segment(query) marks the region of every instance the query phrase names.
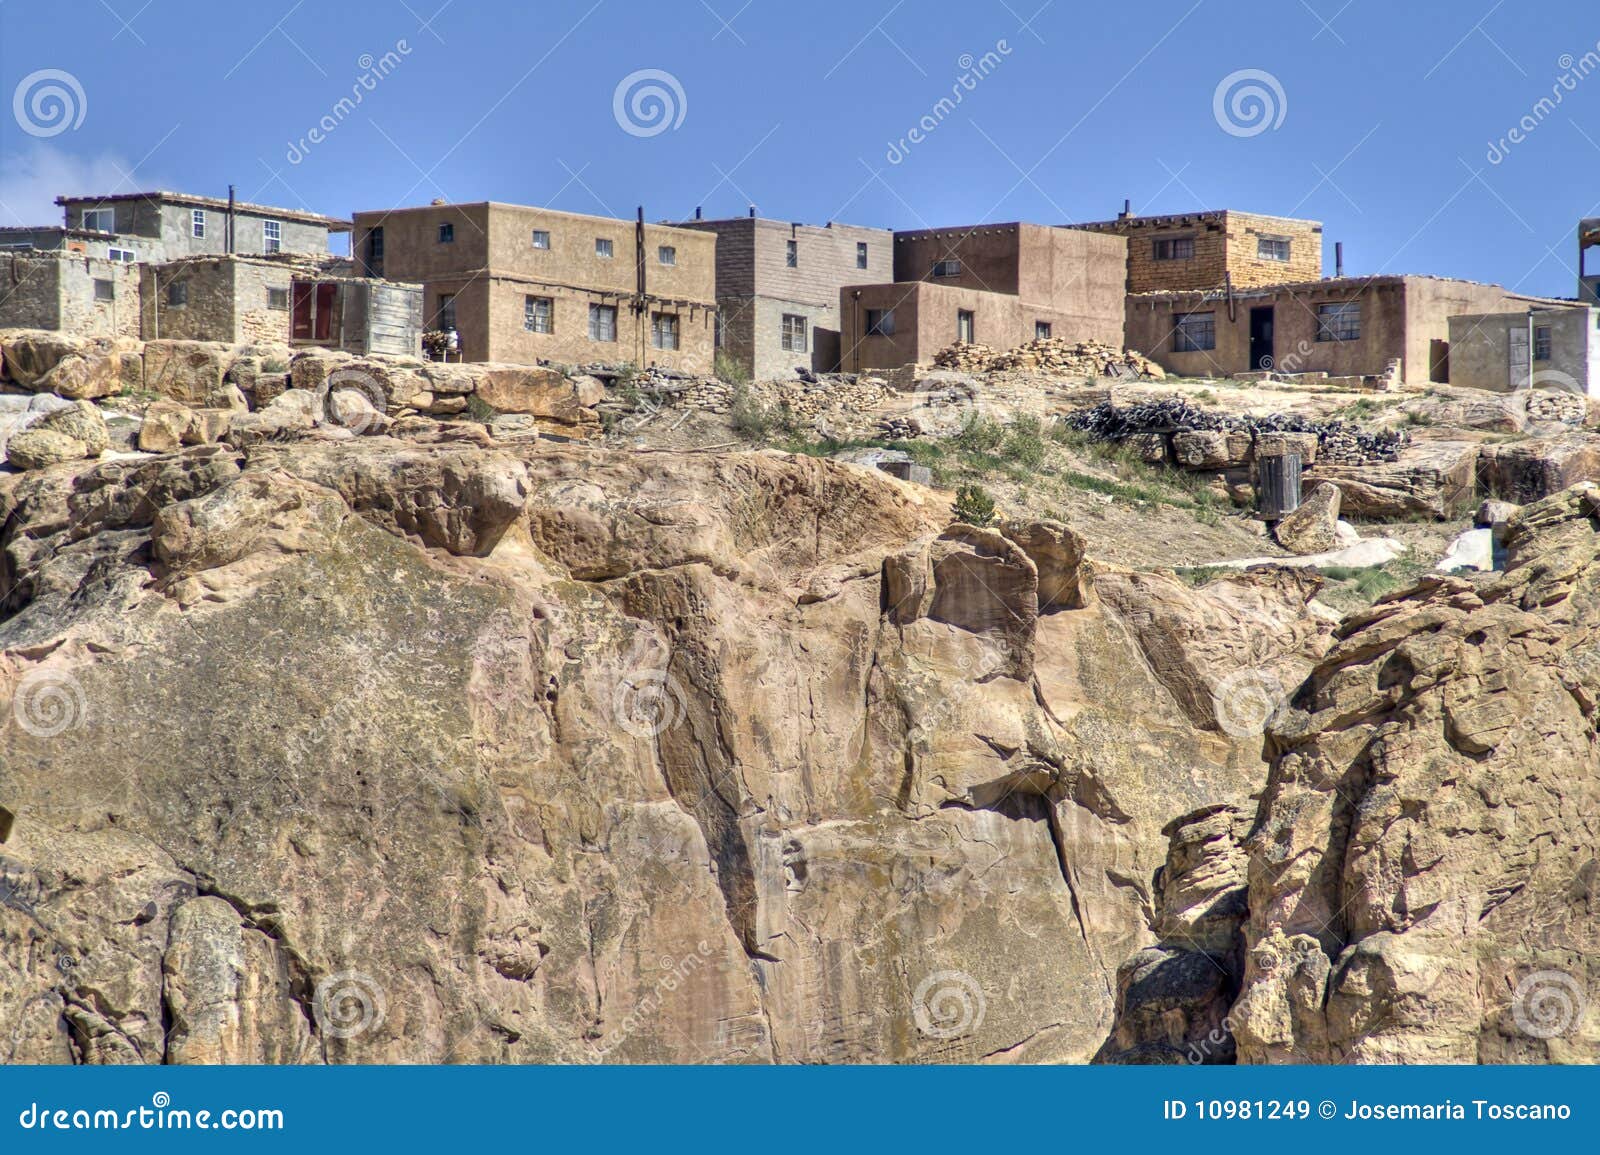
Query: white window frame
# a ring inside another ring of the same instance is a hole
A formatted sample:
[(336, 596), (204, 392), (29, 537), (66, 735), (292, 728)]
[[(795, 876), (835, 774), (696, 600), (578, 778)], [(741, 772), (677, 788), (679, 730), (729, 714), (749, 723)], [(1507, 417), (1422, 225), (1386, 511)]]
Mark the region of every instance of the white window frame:
[[(81, 227), (87, 231), (115, 233), (115, 209), (110, 207), (100, 207), (82, 210)], [(109, 218), (109, 227), (101, 227), (98, 223), (102, 216)]]
[[(781, 323), (781, 347), (783, 351), (804, 353), (808, 351), (808, 331), (807, 318), (801, 314), (782, 314)], [(797, 321), (797, 326), (790, 324)]]
[(676, 266), (676, 250), (675, 246), (666, 245), (658, 246), (658, 262), (664, 266)]
[(531, 233), (531, 247), (536, 250), (542, 250), (547, 251), (551, 249), (551, 238), (548, 230), (534, 229)]
[(269, 219), (262, 221), (263, 235), (263, 253), (274, 253), (282, 251), (282, 227), (280, 221)]
[(107, 259), (115, 262), (126, 263), (132, 263), (138, 258), (133, 250), (114, 247), (109, 247), (107, 251)]
[(206, 235), (206, 210), (194, 207), (191, 211), (191, 238), (204, 239)]
[(595, 255), (597, 259), (603, 259), (607, 260), (614, 259), (614, 241), (610, 238), (596, 237), (595, 242)]
[[(1279, 263), (1287, 263), (1291, 261), (1292, 247), (1292, 238), (1277, 236), (1258, 236), (1257, 253), (1257, 259)], [(1281, 251), (1282, 255), (1276, 255)]]
[[(524, 327), (526, 331), (541, 334), (552, 334), (554, 330), (554, 298), (541, 296), (534, 294), (525, 294)], [(542, 317), (543, 327), (539, 326)]]

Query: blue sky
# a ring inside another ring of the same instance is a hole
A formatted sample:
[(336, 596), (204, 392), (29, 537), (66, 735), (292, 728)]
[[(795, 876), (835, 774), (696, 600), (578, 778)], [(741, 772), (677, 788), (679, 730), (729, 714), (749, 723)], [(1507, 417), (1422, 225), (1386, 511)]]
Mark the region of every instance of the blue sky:
[[(1156, 0), (1117, 6), (1038, 0), (871, 0), (513, 3), (496, 0), (265, 1), (245, 6), (168, 0), (0, 0), (0, 92), (13, 99), (0, 118), (0, 224), (52, 222), (54, 193), (170, 188), (250, 199), (336, 213), (446, 200), (492, 199), (627, 216), (642, 202), (650, 219), (744, 213), (820, 223), (830, 219), (900, 228), (1022, 219), (1048, 223), (1113, 217), (1127, 197), (1141, 213), (1227, 207), (1316, 218), (1346, 247), (1348, 273), (1425, 272), (1498, 282), (1530, 293), (1573, 295), (1576, 220), (1600, 213), (1600, 11), (1591, 0), (1547, 0), (1536, 10), (1502, 0)], [(672, 106), (665, 123), (627, 101), (638, 88), (655, 86)], [(54, 85), (73, 107), (65, 120), (35, 108), (29, 98)]]

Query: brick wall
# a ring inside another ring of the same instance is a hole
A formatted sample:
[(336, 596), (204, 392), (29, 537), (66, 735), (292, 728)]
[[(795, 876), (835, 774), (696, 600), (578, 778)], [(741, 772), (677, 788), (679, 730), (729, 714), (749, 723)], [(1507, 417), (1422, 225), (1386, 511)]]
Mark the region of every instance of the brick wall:
[[(1127, 292), (1134, 293), (1217, 289), (1223, 286), (1229, 273), (1236, 289), (1311, 281), (1322, 277), (1322, 226), (1317, 222), (1227, 210), (1158, 217), (1131, 217), (1073, 226), (1080, 229), (1117, 235), (1127, 238)], [(1289, 240), (1289, 261), (1264, 259), (1259, 255), (1262, 238)], [(1156, 256), (1166, 242), (1188, 242), (1193, 255), (1179, 259)]]

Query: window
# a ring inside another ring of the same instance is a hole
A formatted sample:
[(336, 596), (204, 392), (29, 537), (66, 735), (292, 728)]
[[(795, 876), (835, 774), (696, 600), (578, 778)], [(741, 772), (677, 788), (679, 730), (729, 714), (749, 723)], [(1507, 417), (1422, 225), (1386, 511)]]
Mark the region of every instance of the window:
[(135, 251), (113, 247), (108, 249), (108, 259), (114, 261), (125, 263), (131, 263), (135, 261), (136, 257)]
[(859, 241), (856, 245), (856, 266), (859, 270), (868, 268), (868, 254), (869, 252), (868, 243)]
[(610, 259), (613, 257), (613, 240), (606, 238), (596, 238), (595, 243), (595, 254), (597, 258)]
[(672, 246), (658, 246), (658, 259), (660, 264), (668, 266), (676, 266), (676, 249)]
[(96, 278), (93, 283), (94, 297), (95, 301), (115, 301), (115, 286), (111, 280)]
[(115, 232), (114, 217), (114, 210), (109, 208), (84, 210), (82, 217), (82, 227), (86, 230), (110, 233)]
[(267, 308), (274, 310), (287, 311), (289, 307), (289, 289), (282, 287), (267, 287)]
[(974, 312), (969, 310), (957, 310), (957, 341), (961, 343), (974, 343), (975, 318)]
[(531, 332), (548, 334), (553, 332), (553, 298), (529, 295), (525, 299), (525, 309), (524, 328)]
[(1035, 321), (1035, 340), (1042, 340), (1049, 339), (1052, 334), (1052, 327), (1051, 323), (1043, 321)]
[(263, 236), (264, 240), (263, 251), (267, 253), (276, 253), (282, 250), (281, 238), (281, 223), (275, 220), (265, 220), (263, 224)]
[(1153, 242), (1152, 256), (1154, 260), (1188, 260), (1194, 258), (1194, 239), (1190, 237), (1157, 238)]
[(658, 349), (675, 350), (679, 348), (679, 319), (677, 313), (652, 313), (652, 346)]
[(368, 234), (368, 263), (373, 273), (381, 275), (381, 270), (384, 253), (384, 231), (381, 225), (371, 229)]
[(781, 346), (784, 351), (793, 352), (805, 352), (807, 348), (807, 332), (806, 319), (804, 315), (783, 314), (781, 325)]
[(437, 242), (442, 244), (453, 243), (454, 237), (454, 233), (453, 222), (442, 222), (437, 227)]
[(1533, 359), (1537, 361), (1548, 361), (1552, 359), (1552, 328), (1548, 326), (1535, 326), (1534, 331)]
[(1211, 312), (1187, 314), (1176, 319), (1174, 350), (1180, 352), (1211, 350), (1215, 348), (1215, 314)]
[(796, 268), (798, 264), (797, 241), (793, 239), (786, 241), (785, 259), (786, 267), (792, 268)]
[(1258, 237), (1258, 259), (1282, 262), (1288, 262), (1291, 257), (1291, 239), (1282, 237)]
[(206, 212), (202, 209), (193, 209), (191, 213), (191, 235), (195, 238), (204, 238), (206, 234)]
[(1316, 338), (1317, 342), (1332, 341), (1348, 341), (1359, 340), (1361, 333), (1360, 305), (1357, 301), (1329, 304), (1318, 304), (1317, 309), (1318, 328)]
[(531, 237), (531, 242), (532, 248), (540, 250), (549, 250), (551, 246), (550, 233), (546, 230), (532, 230)]
[(951, 277), (961, 275), (962, 269), (961, 262), (956, 259), (946, 259), (935, 263), (932, 270), (932, 275), (936, 277)]
[(614, 342), (616, 338), (617, 311), (615, 306), (590, 304), (589, 309), (589, 338), (595, 341)]
[(188, 299), (188, 281), (180, 280), (169, 284), (167, 292), (167, 305), (174, 307), (186, 306)]
[(865, 332), (867, 336), (893, 336), (895, 331), (893, 309), (867, 309), (866, 314), (866, 323)]
[(455, 293), (440, 293), (438, 300), (434, 328), (439, 330), (448, 331), (456, 330), (457, 324)]

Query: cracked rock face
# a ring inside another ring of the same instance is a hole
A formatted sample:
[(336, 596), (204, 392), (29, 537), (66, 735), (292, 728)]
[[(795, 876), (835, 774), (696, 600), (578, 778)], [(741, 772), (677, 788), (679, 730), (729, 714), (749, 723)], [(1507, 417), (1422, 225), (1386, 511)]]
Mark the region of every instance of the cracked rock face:
[[(1307, 608), (1316, 579), (1251, 572), (1194, 589), (1174, 577), (1111, 571), (1063, 524), (954, 527), (932, 493), (850, 465), (775, 454), (624, 453), (549, 443), (487, 445), (367, 438), (206, 446), (137, 461), (74, 463), (0, 478), (0, 697), (10, 703), (0, 743), (0, 1057), (16, 1062), (571, 1062), (1088, 1061), (1112, 1036), (1123, 962), (1146, 948), (1225, 953), (1241, 919), (1234, 816), (1252, 814), (1267, 771), (1265, 724), (1231, 698), (1242, 673), (1296, 685), (1330, 642)], [(1469, 748), (1498, 740), (1493, 702), (1466, 692), (1439, 704)], [(1298, 907), (1251, 865), (1251, 936)]]

